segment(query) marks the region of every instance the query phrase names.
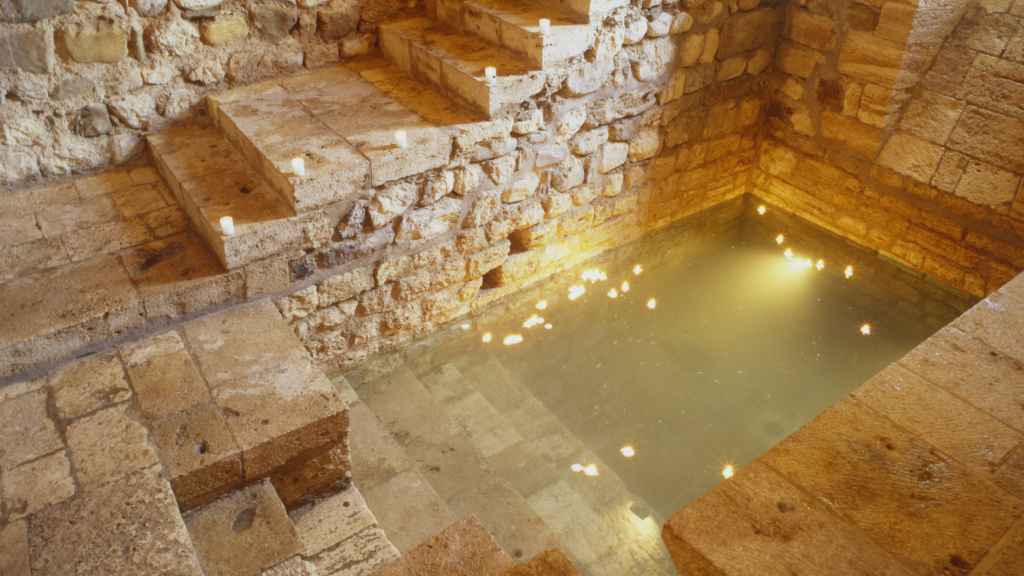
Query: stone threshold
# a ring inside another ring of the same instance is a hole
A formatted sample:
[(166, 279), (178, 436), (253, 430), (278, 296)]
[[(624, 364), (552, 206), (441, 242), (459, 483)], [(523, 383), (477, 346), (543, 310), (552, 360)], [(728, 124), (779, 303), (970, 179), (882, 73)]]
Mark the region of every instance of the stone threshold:
[(680, 572), (719, 575), (815, 574), (962, 574), (983, 575), (1024, 574), (1024, 281), (1021, 274), (784, 441), (691, 504), (678, 511), (663, 528), (663, 537)]

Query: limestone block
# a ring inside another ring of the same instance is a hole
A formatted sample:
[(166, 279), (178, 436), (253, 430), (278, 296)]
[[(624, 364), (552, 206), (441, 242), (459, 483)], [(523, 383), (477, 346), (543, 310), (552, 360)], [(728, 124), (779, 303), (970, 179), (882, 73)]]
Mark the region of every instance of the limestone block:
[(140, 410), (147, 419), (155, 420), (188, 409), (196, 405), (208, 402), (210, 398), (207, 386), (192, 358), (186, 350), (184, 343), (177, 332), (171, 331), (123, 346), (120, 352), (134, 389)]
[(674, 19), (673, 15), (667, 12), (660, 12), (649, 20), (646, 33), (649, 38), (658, 38), (668, 35), (672, 26)]
[(0, 44), (3, 48), (0, 52), (0, 69), (20, 69), (31, 73), (48, 74), (52, 69), (55, 61), (54, 52), (54, 43), (52, 30), (44, 28), (32, 29), (25, 29), (13, 27), (6, 27), (0, 33)]
[(717, 77), (717, 81), (726, 81), (741, 76), (747, 68), (747, 61), (745, 57), (741, 56), (731, 58), (727, 59), (722, 62), (719, 67)]
[(969, 106), (954, 129), (947, 143), (948, 148), (982, 159), (999, 167), (1019, 173), (1024, 173), (1024, 121), (995, 112)]
[(968, 163), (968, 158), (959, 153), (947, 150), (943, 155), (935, 174), (932, 179), (932, 185), (946, 192), (954, 192), (959, 181)]
[(656, 156), (661, 146), (661, 137), (657, 128), (649, 128), (639, 131), (634, 138), (629, 143), (629, 160), (635, 162), (649, 159)]
[(510, 184), (514, 176), (516, 161), (514, 156), (506, 156), (482, 164), (483, 171), (488, 177), (493, 184), (499, 187), (503, 187)]
[(626, 45), (632, 45), (638, 43), (643, 40), (648, 30), (648, 20), (638, 15), (633, 15), (632, 17), (628, 17), (624, 25), (623, 43)]
[[(304, 560), (299, 556), (295, 556), (283, 562), (261, 572), (259, 576), (320, 576), (314, 565)], [(321, 0), (304, 0), (304, 2), (318, 2)]]
[(384, 531), (376, 527), (367, 527), (342, 542), (337, 546), (323, 551), (311, 559), (321, 574), (374, 574), (377, 568), (399, 558), (399, 552), (390, 541)]
[(0, 453), (0, 465), (5, 469), (13, 468), (17, 465), (63, 448), (63, 442), (58, 435), (54, 422), (47, 413), (47, 390), (39, 390), (0, 402), (0, 440), (4, 448)]
[(121, 23), (100, 19), (89, 26), (70, 25), (62, 31), (62, 36), (66, 50), (75, 61), (82, 63), (114, 63), (118, 62), (127, 56), (128, 31)]
[(911, 85), (916, 81), (916, 76), (913, 72), (904, 70), (903, 61), (906, 52), (903, 46), (881, 38), (874, 34), (852, 31), (846, 37), (840, 50), (838, 68), (841, 73), (861, 81), (875, 83), (883, 86), (900, 88)]
[(5, 470), (0, 487), (3, 502), (11, 520), (16, 520), (26, 517), (54, 504), (61, 502), (73, 496), (76, 490), (69, 463), (64, 451), (62, 450), (45, 457)]
[(0, 527), (0, 550), (4, 551), (0, 556), (0, 568), (3, 574), (24, 575), (30, 574), (30, 563), (26, 521), (15, 521)]
[(315, 556), (332, 547), (351, 538), (367, 528), (376, 526), (376, 519), (366, 503), (361, 493), (354, 487), (350, 487), (343, 491), (291, 512), (290, 517), (302, 546), (304, 555), (308, 557)]
[(212, 46), (220, 46), (227, 45), (247, 37), (249, 33), (249, 26), (247, 16), (242, 13), (219, 14), (215, 19), (203, 22), (201, 26), (201, 34), (203, 41)]
[(833, 21), (829, 17), (817, 15), (807, 10), (797, 8), (790, 11), (790, 15), (787, 25), (787, 37), (807, 47), (820, 51), (828, 51), (835, 47), (836, 35)]
[(825, 61), (821, 54), (815, 51), (801, 47), (795, 44), (786, 42), (779, 47), (777, 54), (776, 61), (780, 70), (788, 74), (802, 78), (808, 78), (818, 64)]
[(881, 130), (848, 117), (826, 111), (822, 113), (821, 120), (822, 135), (841, 144), (863, 158), (873, 160), (881, 147), (883, 134)]
[(908, 134), (894, 133), (883, 149), (878, 162), (884, 166), (923, 182), (929, 182), (937, 167), (943, 152), (942, 147)]
[(129, 575), (134, 574), (164, 574), (180, 576), (199, 576), (203, 574), (169, 486), (160, 476), (158, 466), (128, 475), (120, 481), (106, 484), (83, 492), (76, 497), (49, 508), (34, 516), (28, 532), (33, 574), (44, 576), (64, 574), (70, 565), (83, 574)]
[[(351, 467), (348, 447), (344, 444), (338, 444), (327, 450), (315, 455), (304, 455), (274, 471), (271, 476), (271, 480), (285, 507), (290, 510), (301, 506), (322, 496), (334, 493), (351, 485)], [(334, 355), (344, 351), (344, 344), (340, 349), (330, 351)]]
[(679, 52), (678, 66), (682, 67), (686, 67), (694, 65), (698, 62), (704, 49), (704, 44), (705, 38), (703, 34), (689, 34), (683, 40)]
[(735, 56), (741, 53), (760, 48), (770, 43), (776, 36), (781, 23), (779, 12), (772, 8), (764, 8), (746, 12), (740, 13), (728, 18), (722, 28), (719, 55), (723, 58)]
[(3, 0), (0, 4), (0, 21), (15, 22), (32, 22), (56, 16), (70, 12), (73, 6), (74, 0)]
[(502, 202), (511, 203), (519, 202), (534, 195), (540, 183), (540, 178), (538, 174), (534, 172), (530, 172), (525, 175), (515, 180), (502, 194)]
[(914, 18), (919, 10), (929, 10), (927, 8), (896, 2), (885, 2), (881, 7), (877, 27), (874, 32), (887, 40), (901, 44), (906, 43), (914, 26)]
[(174, 0), (176, 5), (183, 10), (190, 11), (199, 11), (208, 10), (219, 7), (224, 0)]
[(460, 198), (445, 198), (430, 206), (407, 212), (402, 218), (396, 238), (396, 242), (423, 241), (441, 236), (456, 226), (461, 215), (463, 203)]
[(619, 142), (614, 143), (607, 143), (602, 146), (601, 155), (599, 162), (599, 170), (603, 173), (608, 173), (625, 164), (630, 152), (630, 144)]
[(340, 302), (348, 300), (374, 286), (374, 280), (372, 269), (368, 267), (362, 267), (326, 279), (319, 286), (319, 302), (322, 307), (332, 306)]
[[(1021, 97), (1021, 93), (1024, 88), (1024, 59), (1019, 63), (982, 54), (975, 59), (958, 95), (961, 95), (973, 104), (1013, 116), (1019, 119), (1024, 118), (1024, 101)], [(1024, 27), (1020, 36), (1024, 41)]]
[(317, 32), (325, 41), (336, 41), (340, 40), (356, 30), (360, 19), (360, 3), (349, 0), (333, 0), (328, 6), (317, 10)]
[(566, 191), (576, 187), (584, 181), (585, 176), (583, 162), (574, 156), (569, 156), (562, 162), (552, 174), (551, 181), (551, 185), (557, 190), (562, 191)]
[(250, 12), (256, 29), (272, 40), (280, 40), (288, 36), (298, 21), (298, 10), (295, 6), (276, 2), (272, 0), (259, 0), (259, 2), (250, 4)]
[(192, 54), (200, 45), (200, 35), (195, 25), (187, 20), (176, 18), (162, 21), (158, 26), (153, 28), (147, 37), (148, 42), (152, 49), (170, 55), (182, 57)]
[(694, 23), (694, 19), (688, 12), (680, 11), (675, 14), (671, 28), (671, 32), (673, 35), (680, 34), (690, 31), (693, 27)]
[(158, 463), (157, 455), (149, 441), (147, 429), (127, 413), (128, 407), (122, 404), (101, 411), (72, 422), (66, 432), (68, 444), (79, 482), (84, 486), (89, 487), (109, 482)]
[(317, 286), (313, 285), (288, 295), (277, 300), (276, 304), (285, 320), (291, 322), (297, 319), (305, 318), (317, 310), (319, 306), (319, 302)]
[(374, 227), (379, 228), (392, 221), (415, 203), (418, 198), (418, 191), (415, 185), (409, 181), (397, 184), (392, 184), (380, 190), (372, 199), (368, 210), (368, 214)]
[(147, 17), (155, 17), (161, 15), (168, 5), (168, 0), (132, 0), (131, 5), (138, 13), (140, 16)]
[(186, 525), (203, 567), (208, 575), (257, 574), (301, 552), (301, 548), (292, 525), (282, 504), (269, 481), (264, 481), (229, 495), (190, 513), (185, 518)]
[(992, 206), (1004, 205), (1012, 202), (1016, 194), (1021, 178), (1015, 174), (980, 161), (973, 160), (968, 162), (961, 176), (955, 189), (955, 194), (977, 204)]
[(930, 91), (925, 91), (918, 97), (911, 99), (904, 113), (900, 123), (901, 129), (914, 135), (939, 144), (944, 144), (952, 131), (965, 106), (964, 102)]
[(607, 126), (603, 126), (595, 129), (580, 132), (574, 137), (571, 143), (571, 147), (574, 154), (582, 156), (591, 154), (596, 151), (603, 144), (609, 140), (609, 130)]
[(59, 417), (66, 420), (70, 420), (105, 407), (131, 399), (132, 392), (117, 356), (112, 354), (101, 354), (75, 362), (56, 371), (50, 375), (49, 382), (53, 391), (54, 401)]

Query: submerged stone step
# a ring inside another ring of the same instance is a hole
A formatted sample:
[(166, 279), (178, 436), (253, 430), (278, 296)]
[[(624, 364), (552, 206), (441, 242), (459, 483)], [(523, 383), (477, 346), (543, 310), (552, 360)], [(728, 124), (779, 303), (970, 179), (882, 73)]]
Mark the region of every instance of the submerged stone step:
[[(253, 170), (249, 168), (241, 154), (212, 126), (194, 124), (173, 128), (147, 137), (154, 160), (165, 180), (196, 229), (204, 238), (226, 268), (233, 269), (274, 254), (298, 247), (302, 240), (302, 230), (291, 206)], [(220, 219), (224, 216), (232, 217), (235, 231), (229, 235), (222, 229)]]
[[(588, 22), (588, 18), (560, 6), (510, 0), (439, 0), (436, 4), (436, 20), (457, 27), (524, 56), (530, 64), (540, 68), (552, 66), (584, 53), (590, 46), (594, 38), (594, 29)], [(550, 27), (547, 33), (541, 33), (540, 19), (548, 19)]]
[(475, 518), (467, 518), (453, 524), (441, 532), (409, 551), (400, 559), (385, 565), (371, 574), (378, 576), (500, 576), (512, 567), (512, 561)]
[[(515, 52), (492, 44), (481, 38), (455, 32), (428, 18), (416, 17), (382, 24), (380, 30), (382, 51), (403, 70), (416, 78), (429, 83), (492, 117), (503, 111), (521, 103), (545, 87), (545, 72), (536, 69)], [(494, 68), (497, 76), (491, 80), (486, 77), (486, 68)]]

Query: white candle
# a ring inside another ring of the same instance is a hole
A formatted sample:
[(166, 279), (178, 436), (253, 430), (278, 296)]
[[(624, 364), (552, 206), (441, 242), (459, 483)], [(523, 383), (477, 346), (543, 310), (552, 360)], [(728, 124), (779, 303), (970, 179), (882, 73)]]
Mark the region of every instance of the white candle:
[(493, 84), (496, 80), (497, 74), (496, 68), (492, 66), (487, 66), (489, 67), (485, 67), (485, 77), (489, 84)]
[(408, 138), (406, 130), (396, 130), (394, 134), (395, 141), (397, 146), (404, 149), (408, 146)]
[(305, 167), (304, 158), (300, 157), (296, 157), (291, 159), (290, 163), (292, 174), (299, 176), (305, 176)]
[(223, 235), (228, 236), (233, 236), (235, 233), (235, 228), (232, 216), (222, 216), (219, 221), (220, 225)]
[(550, 33), (550, 28), (551, 24), (550, 20), (542, 17), (539, 21), (539, 25), (540, 33), (545, 36)]

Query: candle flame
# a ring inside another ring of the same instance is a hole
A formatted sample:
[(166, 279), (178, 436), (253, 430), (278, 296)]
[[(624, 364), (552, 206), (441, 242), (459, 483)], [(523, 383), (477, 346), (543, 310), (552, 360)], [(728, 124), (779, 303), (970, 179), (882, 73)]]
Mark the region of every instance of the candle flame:
[(506, 346), (513, 346), (523, 342), (523, 336), (519, 334), (510, 334), (505, 336), (502, 343)]
[(576, 300), (584, 294), (586, 290), (584, 286), (580, 285), (574, 285), (569, 288), (568, 298), (572, 301)]
[(864, 323), (860, 328), (860, 333), (865, 336), (871, 335), (872, 331), (872, 326), (868, 323)]
[(633, 446), (629, 445), (625, 445), (620, 449), (620, 453), (626, 458), (631, 458), (635, 456), (636, 452)]
[(844, 270), (844, 275), (846, 279), (849, 279), (853, 277), (854, 273), (854, 269), (852, 265), (847, 265)]
[(656, 308), (657, 306), (657, 301), (655, 298), (651, 298), (647, 300), (646, 304), (647, 308), (652, 310)]
[(758, 214), (762, 216), (766, 214), (767, 210), (766, 206), (762, 204), (758, 206), (756, 210)]
[(785, 242), (785, 238), (784, 234), (780, 233), (775, 237), (775, 240), (776, 244), (780, 245), (784, 243)]
[(493, 338), (493, 334), (490, 332), (486, 332), (481, 336), (481, 341), (486, 344), (492, 342)]
[(731, 479), (734, 475), (735, 471), (733, 465), (729, 464), (724, 466), (721, 473), (724, 479)]

